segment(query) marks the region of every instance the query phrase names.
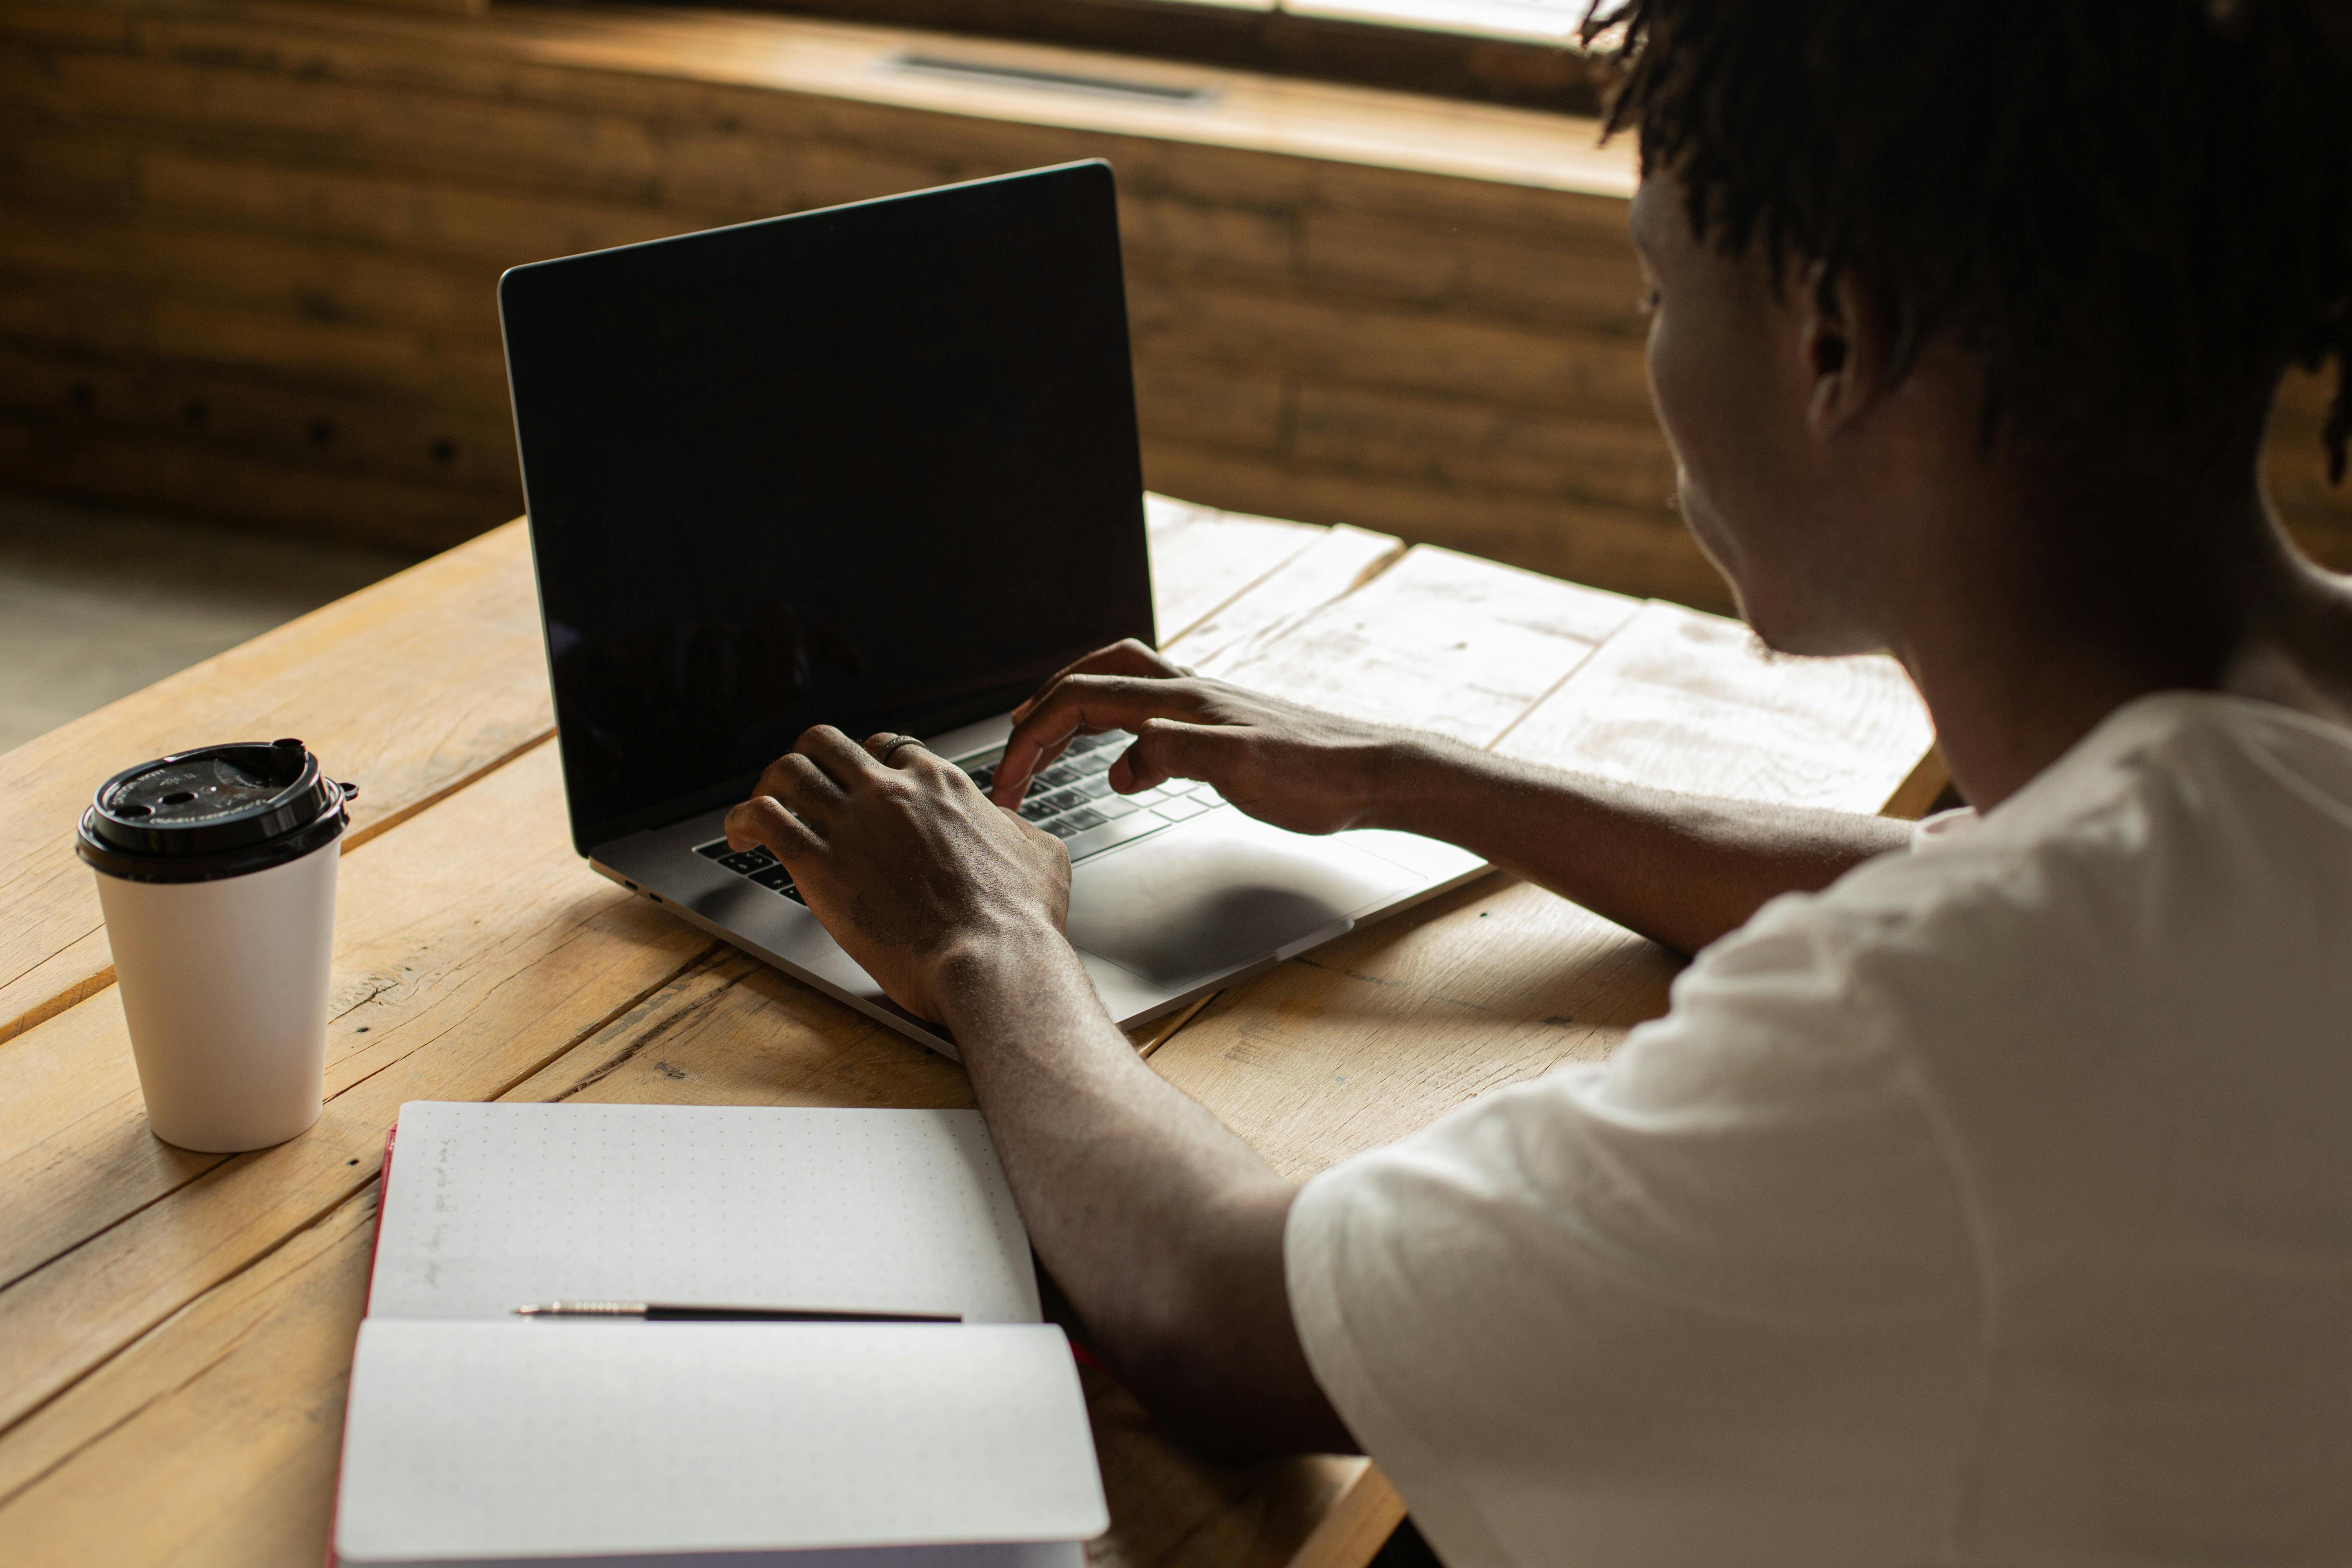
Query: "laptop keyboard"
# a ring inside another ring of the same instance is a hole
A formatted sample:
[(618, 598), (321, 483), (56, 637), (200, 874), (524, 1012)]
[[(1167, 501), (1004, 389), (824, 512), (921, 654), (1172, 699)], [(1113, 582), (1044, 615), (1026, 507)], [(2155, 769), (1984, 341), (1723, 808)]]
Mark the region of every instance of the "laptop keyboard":
[[(1076, 738), (1055, 763), (1032, 778), (1019, 815), (1065, 841), (1073, 863), (1226, 805), (1208, 784), (1180, 779), (1125, 797), (1112, 792), (1106, 775), (1110, 765), (1132, 737), (1122, 731)], [(695, 852), (758, 885), (805, 904), (786, 870), (764, 847), (731, 852), (723, 837), (696, 847)], [(1002, 750), (962, 763), (965, 773), (985, 793)]]

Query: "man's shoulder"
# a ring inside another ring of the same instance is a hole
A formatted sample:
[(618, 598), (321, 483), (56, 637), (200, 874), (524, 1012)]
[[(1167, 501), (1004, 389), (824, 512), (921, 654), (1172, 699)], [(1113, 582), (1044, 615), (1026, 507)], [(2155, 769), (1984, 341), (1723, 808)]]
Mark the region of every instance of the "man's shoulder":
[(2291, 1019), (2335, 1000), (2346, 983), (2325, 958), (2352, 932), (2352, 731), (2270, 703), (2177, 692), (2129, 704), (2018, 795), (1964, 830), (1925, 836), (1917, 848), (1866, 862), (1822, 894), (1778, 899), (1694, 967), (1729, 973), (1797, 961), (1833, 972), (1848, 1006), (1896, 1015), (1895, 1036), (1984, 1029), (2078, 1032), (2097, 1017), (2147, 1021), (2152, 1009), (2190, 1003), (2200, 1017), (2221, 997), (2242, 997), (2254, 1012)]
[(1984, 817), (1917, 836), (1911, 853), (1885, 856), (1858, 868), (1821, 897), (1819, 912), (1829, 917), (1917, 923), (1976, 905), (2004, 907), (2035, 918), (2084, 918), (2072, 899), (2122, 886), (2166, 897), (2276, 897), (2285, 884), (2334, 882), (2329, 870), (2352, 865), (2352, 730), (2264, 701), (2181, 691), (2147, 698), (2121, 709), (2017, 795)]

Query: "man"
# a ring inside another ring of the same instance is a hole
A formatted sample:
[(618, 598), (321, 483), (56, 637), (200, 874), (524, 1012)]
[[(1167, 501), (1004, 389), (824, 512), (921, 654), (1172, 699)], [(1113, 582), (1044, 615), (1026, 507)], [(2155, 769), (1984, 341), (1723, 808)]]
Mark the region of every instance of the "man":
[[(1201, 777), (1246, 812), (1303, 832), (1374, 824), (1444, 837), (1689, 953), (1669, 1016), (1632, 1034), (1612, 1059), (1485, 1096), (1427, 1131), (1295, 1186), (1134, 1058), (1062, 938), (1065, 856), (935, 757), (812, 730), (728, 821), (731, 841), (769, 845), (834, 932), (902, 1005), (953, 1028), (1042, 1258), (1119, 1375), (1171, 1420), (1259, 1446), (1370, 1451), (1449, 1564), (2345, 1562), (2352, 1550), (2352, 585), (2295, 555), (2263, 494), (2257, 445), (2286, 366), (2352, 363), (2352, 30), (2336, 0), (1634, 0), (1609, 11), (1631, 62), (1612, 118), (1639, 127), (1645, 171), (1632, 225), (1651, 285), (1650, 373), (1688, 522), (1766, 643), (1795, 654), (1891, 650), (1918, 684), (1970, 813), (1913, 843), (1901, 825), (1619, 788), (1194, 679), (1138, 645), (1104, 649), (1031, 699), (995, 778), (1003, 803), (1079, 731), (1133, 731), (1113, 786)], [(2326, 443), (2340, 475), (2352, 412), (2340, 390)]]

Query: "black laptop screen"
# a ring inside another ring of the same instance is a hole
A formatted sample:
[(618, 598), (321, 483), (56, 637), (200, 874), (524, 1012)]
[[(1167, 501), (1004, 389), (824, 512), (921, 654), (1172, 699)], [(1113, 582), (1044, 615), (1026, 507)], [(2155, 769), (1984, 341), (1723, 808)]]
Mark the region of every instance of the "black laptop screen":
[(501, 304), (573, 836), (581, 851), (735, 797), (809, 725), (933, 731), (1000, 710), (1036, 680), (1094, 646), (1153, 631), (1118, 231), (1108, 167), (1091, 163), (520, 268), (501, 281)]

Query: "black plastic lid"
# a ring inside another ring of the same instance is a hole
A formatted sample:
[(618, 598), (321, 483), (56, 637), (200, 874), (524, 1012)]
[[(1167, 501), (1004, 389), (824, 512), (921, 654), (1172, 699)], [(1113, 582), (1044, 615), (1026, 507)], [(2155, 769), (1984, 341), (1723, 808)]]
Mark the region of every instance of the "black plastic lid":
[(348, 821), (346, 803), (357, 791), (325, 778), (318, 761), (298, 739), (207, 747), (144, 763), (117, 774), (101, 785), (81, 820), (78, 847), (83, 858), (103, 872), (139, 880), (206, 880), (257, 870), (295, 858), (337, 837)]

